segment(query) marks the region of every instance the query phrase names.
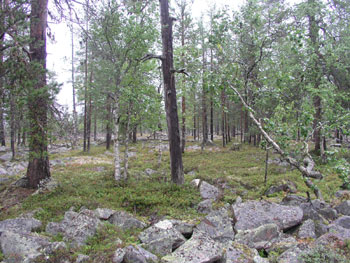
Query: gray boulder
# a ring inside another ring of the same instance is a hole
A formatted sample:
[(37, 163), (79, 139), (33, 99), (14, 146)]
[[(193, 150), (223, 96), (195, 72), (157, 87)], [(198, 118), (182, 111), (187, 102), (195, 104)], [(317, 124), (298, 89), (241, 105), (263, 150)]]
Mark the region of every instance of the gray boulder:
[(234, 240), (235, 234), (233, 228), (233, 221), (228, 212), (226, 208), (221, 208), (221, 209), (213, 211), (203, 219), (197, 227), (195, 231), (199, 231), (204, 232), (210, 237), (214, 240), (221, 242), (225, 242), (227, 241)]
[(220, 262), (223, 258), (223, 248), (220, 243), (216, 242), (204, 233), (197, 232), (186, 242), (172, 253), (162, 258), (161, 263), (203, 263)]
[(316, 238), (316, 233), (315, 224), (313, 220), (309, 219), (303, 223), (299, 229), (298, 234), (298, 238), (304, 239), (305, 238)]
[(347, 200), (343, 202), (334, 209), (336, 209), (338, 213), (348, 216), (350, 216), (350, 200)]
[(86, 255), (80, 254), (77, 256), (77, 258), (75, 262), (78, 263), (87, 263), (90, 259), (90, 257)]
[(71, 211), (66, 212), (63, 220), (59, 223), (51, 222), (47, 224), (46, 228), (46, 232), (53, 235), (56, 235), (60, 233), (64, 235), (64, 241), (71, 242), (74, 247), (78, 247), (85, 244), (87, 239), (95, 234), (98, 228), (102, 224), (100, 220), (96, 217), (93, 211), (85, 209), (78, 213)]
[(270, 262), (266, 259), (260, 257), (257, 251), (257, 250), (249, 248), (248, 246), (235, 242), (230, 242), (228, 246), (225, 249), (226, 253), (225, 253), (224, 257), (220, 263), (266, 263)]
[(212, 207), (213, 201), (212, 199), (206, 199), (204, 200), (199, 203), (197, 207), (197, 211), (200, 213), (207, 214), (211, 212), (212, 211)]
[(237, 205), (233, 205), (234, 214), (236, 219), (235, 227), (236, 231), (240, 230), (244, 230), (256, 228), (262, 225), (274, 223), (282, 230), (298, 225), (302, 222), (303, 215), (303, 211), (298, 207), (289, 206), (285, 206), (277, 204), (264, 201), (249, 201)]
[(157, 263), (158, 261), (158, 257), (144, 249), (139, 246), (128, 246), (128, 247), (124, 249), (125, 253), (123, 262), (128, 263)]
[(48, 237), (41, 236), (35, 233), (24, 233), (8, 231), (4, 231), (0, 236), (0, 242), (1, 250), (7, 262), (16, 263), (31, 263), (38, 257), (43, 255), (47, 255), (60, 248), (65, 247), (65, 244), (62, 242), (58, 242), (50, 243)]
[(185, 237), (190, 237), (192, 235), (195, 225), (190, 223), (185, 222), (178, 220), (171, 219), (173, 220), (169, 220), (173, 225), (177, 231), (178, 231)]
[(193, 179), (190, 183), (191, 185), (197, 188), (201, 185), (200, 184), (201, 180), (199, 179)]
[(123, 230), (133, 229), (138, 228), (142, 229), (146, 227), (147, 225), (143, 222), (137, 219), (128, 213), (124, 211), (117, 211), (110, 217), (108, 221), (112, 224), (118, 227)]
[(343, 216), (339, 218), (332, 223), (332, 225), (337, 225), (350, 230), (350, 216)]
[(8, 162), (12, 160), (12, 153), (10, 152), (8, 152), (0, 156), (0, 160), (6, 162)]
[(283, 183), (278, 185), (274, 185), (269, 188), (265, 193), (266, 196), (269, 196), (282, 191), (284, 192), (295, 193), (297, 192), (297, 189), (296, 184), (291, 181), (288, 180)]
[(98, 208), (94, 210), (94, 212), (97, 218), (99, 218), (101, 220), (108, 220), (116, 211), (111, 209), (105, 208)]
[(186, 240), (184, 236), (176, 229), (172, 222), (168, 220), (164, 220), (159, 222), (156, 224), (148, 228), (144, 231), (140, 233), (138, 237), (143, 244), (143, 247), (152, 252), (163, 256), (169, 254), (174, 250), (183, 244)]
[(235, 241), (246, 245), (249, 247), (259, 249), (265, 249), (265, 250), (271, 247), (273, 243), (275, 243), (279, 238), (281, 234), (279, 229), (277, 225), (275, 224), (267, 224), (265, 225), (259, 226), (258, 228), (240, 231), (237, 233)]
[(200, 194), (203, 199), (211, 199), (216, 200), (219, 198), (220, 194), (220, 190), (216, 187), (204, 181), (202, 181), (199, 187)]
[(0, 174), (1, 176), (5, 176), (9, 175), (8, 171), (2, 167), (0, 167)]
[(124, 249), (119, 248), (114, 252), (113, 256), (112, 261), (112, 263), (122, 263), (124, 259), (125, 253)]
[(9, 219), (2, 221), (0, 221), (0, 235), (2, 231), (7, 231), (18, 232), (27, 233), (35, 230), (40, 228), (42, 225), (41, 221), (38, 220), (33, 218), (16, 218), (14, 219)]
[(267, 253), (274, 252), (280, 254), (291, 248), (296, 246), (297, 244), (298, 246), (298, 241), (292, 236), (287, 236), (289, 235), (282, 234), (279, 239), (274, 240), (274, 241), (271, 246), (265, 249)]
[(281, 205), (292, 206), (299, 206), (303, 203), (307, 203), (308, 199), (304, 197), (296, 195), (287, 195), (287, 196), (283, 198), (282, 202), (280, 203)]
[(300, 244), (300, 245), (293, 247), (289, 249), (280, 255), (277, 260), (278, 263), (302, 263), (300, 259), (299, 259), (302, 254), (307, 253), (309, 250), (308, 246), (305, 244)]

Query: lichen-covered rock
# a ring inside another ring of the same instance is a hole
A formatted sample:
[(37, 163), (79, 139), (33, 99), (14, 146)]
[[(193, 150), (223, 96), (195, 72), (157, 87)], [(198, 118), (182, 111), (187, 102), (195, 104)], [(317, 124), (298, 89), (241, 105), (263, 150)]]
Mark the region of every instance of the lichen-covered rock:
[(169, 220), (173, 225), (177, 231), (178, 231), (185, 237), (190, 237), (192, 235), (195, 225), (190, 223), (185, 222), (178, 220)]
[(102, 220), (108, 220), (116, 211), (111, 209), (105, 208), (98, 208), (94, 210), (94, 212), (97, 218), (101, 219)]
[(234, 240), (235, 234), (233, 228), (233, 221), (228, 212), (226, 208), (221, 208), (221, 209), (213, 211), (203, 219), (197, 227), (195, 231), (199, 231), (204, 232), (208, 235), (214, 240), (221, 242), (225, 242), (227, 241)]
[(347, 197), (349, 200), (350, 196), (350, 190), (340, 190), (336, 192), (335, 195), (336, 198), (342, 198)]
[(199, 213), (208, 214), (212, 211), (212, 207), (213, 201), (212, 199), (206, 199), (202, 201), (198, 204), (197, 209), (197, 210)]
[(332, 225), (337, 225), (342, 227), (346, 229), (350, 229), (350, 216), (343, 216), (339, 218), (332, 223)]
[(80, 254), (77, 256), (76, 263), (87, 263), (89, 261), (90, 257), (86, 255)]
[(124, 258), (124, 261), (122, 262), (129, 263), (157, 263), (158, 261), (158, 257), (144, 249), (139, 246), (129, 246), (124, 249), (125, 253)]
[(40, 256), (49, 254), (56, 250), (65, 246), (63, 242), (58, 242), (50, 243), (48, 238), (34, 233), (24, 233), (8, 231), (4, 231), (0, 236), (0, 242), (1, 250), (7, 262), (16, 263), (30, 263), (34, 260)]
[(270, 253), (271, 252), (275, 252), (279, 254), (280, 254), (291, 248), (296, 246), (297, 244), (298, 246), (298, 241), (292, 236), (288, 236), (283, 234), (281, 237), (274, 241), (272, 245), (268, 248), (267, 247), (266, 252)]
[(347, 200), (343, 202), (335, 208), (337, 211), (339, 213), (343, 215), (350, 216), (350, 200)]
[(240, 230), (244, 230), (256, 228), (262, 225), (269, 224), (275, 224), (282, 230), (284, 230), (297, 225), (302, 222), (303, 215), (303, 211), (299, 207), (289, 206), (285, 206), (277, 204), (264, 201), (249, 201), (237, 205), (233, 205), (234, 214), (236, 219), (235, 227), (236, 231)]
[(0, 233), (4, 231), (23, 232), (30, 232), (35, 230), (41, 227), (42, 225), (41, 221), (38, 220), (33, 218), (17, 218), (13, 219), (9, 219), (2, 221), (0, 221)]
[(246, 245), (252, 248), (261, 249), (267, 249), (271, 247), (275, 240), (276, 241), (277, 241), (281, 234), (279, 229), (277, 225), (275, 224), (266, 224), (254, 229), (244, 230), (238, 231), (235, 241)]
[(261, 258), (258, 253), (257, 250), (249, 248), (248, 246), (235, 242), (230, 242), (228, 246), (225, 249), (225, 253), (224, 258), (219, 262), (224, 263), (264, 263), (264, 262), (268, 263), (268, 260), (266, 259)]
[(303, 221), (310, 219), (317, 221), (326, 221), (324, 220), (330, 221), (335, 220), (337, 217), (337, 212), (335, 209), (331, 208), (331, 206), (323, 201), (317, 199), (310, 202), (301, 204), (300, 207), (303, 211)]
[(310, 219), (308, 219), (303, 223), (299, 229), (298, 234), (298, 238), (302, 238), (300, 239), (307, 238), (316, 238), (316, 234), (315, 225), (314, 221)]
[(71, 211), (66, 211), (64, 218), (60, 223), (50, 222), (46, 227), (46, 232), (51, 234), (56, 235), (60, 233), (64, 235), (64, 241), (71, 242), (74, 247), (77, 247), (83, 245), (89, 237), (93, 236), (96, 232), (99, 226), (103, 223), (96, 217), (94, 212), (90, 210), (85, 209), (78, 213)]
[(308, 246), (304, 244), (299, 244), (301, 245), (298, 245), (289, 249), (280, 255), (277, 260), (278, 263), (302, 263), (300, 259), (299, 259), (302, 254), (307, 253), (308, 249), (309, 250)]
[(124, 249), (119, 248), (114, 252), (113, 256), (112, 261), (112, 263), (122, 263), (124, 259), (125, 253)]
[(199, 187), (201, 197), (204, 199), (211, 199), (216, 200), (219, 198), (220, 194), (220, 190), (216, 187), (204, 181), (202, 181)]
[(199, 179), (193, 179), (190, 183), (191, 185), (197, 188), (199, 187), (201, 180)]
[(223, 248), (221, 244), (215, 241), (208, 236), (204, 233), (197, 232), (186, 242), (172, 253), (162, 258), (161, 263), (200, 263), (221, 262), (218, 260), (222, 260), (223, 256)]
[(152, 226), (148, 228), (144, 231), (139, 234), (139, 238), (142, 243), (145, 243), (141, 246), (152, 252), (163, 256), (169, 254), (175, 249), (182, 245), (186, 240), (184, 236), (178, 231), (170, 220), (163, 220)]
[(288, 180), (278, 185), (274, 185), (269, 188), (265, 193), (266, 196), (269, 196), (282, 191), (292, 193), (296, 193), (297, 191), (297, 187), (295, 183), (291, 181)]
[(282, 202), (280, 203), (281, 205), (292, 206), (299, 206), (303, 203), (305, 203), (309, 200), (306, 198), (301, 196), (295, 195), (287, 195), (287, 196), (283, 198)]
[(138, 228), (142, 229), (146, 227), (147, 225), (143, 222), (137, 219), (128, 213), (123, 211), (117, 211), (109, 218), (109, 222), (114, 225), (118, 227), (123, 230), (133, 229)]

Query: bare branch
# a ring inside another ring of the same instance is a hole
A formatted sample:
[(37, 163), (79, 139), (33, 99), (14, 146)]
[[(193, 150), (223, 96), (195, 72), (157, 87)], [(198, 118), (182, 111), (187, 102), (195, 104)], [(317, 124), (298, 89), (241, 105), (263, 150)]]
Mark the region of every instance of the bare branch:
[(162, 61), (164, 59), (163, 56), (159, 55), (150, 54), (146, 54), (143, 58), (140, 59), (140, 61), (144, 62), (151, 59), (158, 59)]
[(189, 77), (189, 75), (185, 70), (183, 67), (182, 69), (178, 69), (178, 70), (175, 69), (171, 70), (171, 73), (179, 73), (184, 74)]

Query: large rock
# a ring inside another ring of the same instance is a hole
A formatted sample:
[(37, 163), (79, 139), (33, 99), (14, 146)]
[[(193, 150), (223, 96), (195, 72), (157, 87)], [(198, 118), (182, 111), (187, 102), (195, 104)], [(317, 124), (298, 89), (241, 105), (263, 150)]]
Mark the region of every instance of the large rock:
[(212, 207), (213, 201), (212, 199), (206, 199), (204, 200), (199, 203), (197, 207), (197, 211), (200, 213), (207, 214), (211, 212), (212, 211)]
[(9, 152), (7, 153), (6, 153), (0, 156), (0, 160), (6, 162), (11, 161), (12, 159), (12, 154), (13, 153)]
[(350, 230), (350, 216), (343, 216), (339, 218), (332, 223), (332, 225), (337, 225)]
[(117, 211), (109, 218), (109, 222), (114, 225), (118, 227), (123, 230), (126, 230), (138, 228), (142, 229), (146, 227), (147, 225), (143, 222), (137, 219), (128, 213), (124, 211)]
[(186, 242), (171, 254), (166, 256), (162, 258), (161, 263), (203, 263), (220, 262), (223, 257), (223, 248), (220, 243), (216, 242), (204, 233), (198, 232), (192, 236), (191, 239)]
[(308, 249), (309, 250), (307, 245), (305, 244), (300, 244), (300, 245), (293, 247), (289, 249), (280, 255), (277, 260), (278, 263), (302, 263), (299, 258), (302, 254), (307, 253)]
[(116, 211), (111, 209), (105, 208), (96, 208), (94, 212), (97, 217), (102, 220), (108, 220)]
[(122, 263), (124, 259), (125, 253), (124, 249), (119, 248), (114, 252), (113, 256), (112, 261), (112, 263)]
[(204, 199), (211, 199), (216, 200), (219, 198), (220, 194), (220, 190), (216, 187), (204, 181), (202, 181), (199, 187), (201, 197)]
[(35, 233), (23, 233), (8, 231), (4, 231), (0, 236), (0, 240), (1, 250), (7, 262), (16, 263), (31, 263), (40, 256), (50, 254), (54, 251), (61, 248), (65, 247), (65, 244), (62, 242), (58, 242), (50, 243), (48, 237), (41, 236)]
[(350, 216), (350, 200), (345, 200), (347, 201), (342, 202), (340, 205), (335, 208), (336, 209), (338, 213), (348, 216)]
[(275, 243), (279, 238), (281, 234), (277, 225), (275, 224), (267, 224), (265, 225), (259, 226), (258, 228), (241, 231), (238, 231), (235, 242), (236, 241), (246, 245), (252, 248), (259, 249), (265, 249), (265, 250), (271, 247), (273, 243)]
[(281, 203), (281, 205), (292, 206), (299, 206), (303, 203), (305, 203), (309, 200), (306, 198), (301, 196), (295, 195), (286, 195), (288, 196), (284, 197)]
[(303, 211), (303, 220), (311, 219), (317, 221), (331, 221), (337, 218), (337, 211), (334, 209), (328, 204), (323, 201), (317, 199), (310, 202), (304, 203), (300, 205), (300, 207)]
[(204, 232), (208, 235), (214, 240), (221, 242), (225, 242), (227, 241), (234, 240), (235, 234), (233, 228), (233, 221), (228, 212), (226, 208), (221, 208), (221, 209), (213, 211), (202, 220), (200, 224), (195, 229)]
[(236, 220), (235, 228), (237, 232), (239, 230), (244, 230), (256, 228), (262, 225), (274, 223), (282, 230), (284, 230), (300, 224), (302, 221), (303, 215), (303, 211), (299, 207), (287, 206), (279, 205), (274, 203), (270, 203), (265, 201), (249, 201), (237, 205), (233, 205), (234, 212)]
[(184, 237), (188, 238), (192, 235), (195, 225), (190, 223), (185, 222), (178, 220), (171, 219), (173, 220), (168, 220), (172, 223), (176, 230), (180, 232)]
[(298, 238), (302, 238), (300, 239), (307, 238), (316, 238), (316, 233), (315, 224), (313, 220), (309, 219), (303, 223), (299, 229), (298, 234)]
[(184, 236), (176, 229), (172, 222), (168, 220), (164, 220), (157, 223), (139, 234), (140, 241), (144, 243), (143, 246), (144, 247), (152, 252), (163, 256), (169, 254), (174, 250), (183, 244), (186, 240)]
[(228, 246), (225, 249), (226, 252), (223, 259), (219, 262), (222, 263), (267, 263), (270, 262), (266, 259), (260, 257), (257, 251), (258, 250), (252, 249), (250, 248), (245, 245), (235, 242), (230, 242)]
[(17, 218), (13, 219), (9, 219), (2, 221), (0, 221), (0, 234), (4, 231), (23, 232), (30, 232), (35, 230), (41, 227), (42, 225), (41, 221), (38, 220), (33, 218)]
[(270, 196), (274, 194), (282, 191), (291, 193), (295, 193), (297, 192), (297, 188), (296, 184), (291, 181), (288, 180), (278, 185), (274, 185), (269, 188), (265, 193), (266, 196)]
[(66, 211), (64, 218), (60, 223), (50, 222), (46, 227), (46, 232), (53, 235), (63, 234), (65, 241), (71, 242), (74, 247), (78, 247), (79, 246), (84, 245), (87, 239), (95, 234), (98, 228), (102, 223), (95, 215), (93, 211), (85, 209), (78, 213), (71, 211)]
[(144, 249), (139, 246), (133, 247), (135, 246), (128, 246), (128, 247), (124, 249), (125, 253), (124, 258), (124, 263), (157, 263), (158, 261), (158, 257)]

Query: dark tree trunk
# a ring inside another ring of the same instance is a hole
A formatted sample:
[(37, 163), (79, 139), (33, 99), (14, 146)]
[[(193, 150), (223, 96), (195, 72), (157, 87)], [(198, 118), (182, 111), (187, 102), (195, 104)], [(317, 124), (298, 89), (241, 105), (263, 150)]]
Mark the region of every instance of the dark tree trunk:
[(173, 19), (169, 15), (169, 9), (168, 0), (160, 0), (161, 25), (162, 29), (162, 43), (163, 49), (162, 68), (164, 84), (165, 101), (165, 105), (167, 120), (169, 144), (170, 150), (171, 172), (172, 182), (178, 184), (184, 184), (184, 179), (182, 157), (180, 142), (179, 124), (177, 110), (175, 80), (173, 64), (173, 54), (172, 31), (172, 27)]
[(194, 124), (193, 129), (193, 135), (195, 141), (197, 137), (197, 127), (196, 112), (196, 103), (194, 103), (194, 109), (193, 122), (193, 126)]
[(205, 145), (208, 141), (208, 130), (207, 111), (207, 95), (205, 79), (204, 75), (205, 73), (205, 66), (206, 62), (205, 58), (204, 43), (203, 45), (202, 57), (203, 61), (203, 70), (202, 75), (203, 73), (202, 80), (202, 133), (203, 131), (202, 144)]
[(94, 135), (94, 140), (96, 143), (97, 139), (97, 110), (95, 106), (94, 109), (94, 133), (93, 131)]
[[(5, 138), (4, 111), (3, 105), (4, 101), (4, 81), (2, 75), (3, 77), (3, 66), (2, 68), (3, 62), (3, 52), (2, 50), (5, 34), (1, 34), (0, 41), (0, 142), (2, 146), (6, 146)], [(0, 22), (0, 28), (4, 28), (4, 17), (5, 16), (1, 15)], [(3, 5), (3, 2), (4, 1), (0, 0), (0, 10), (2, 14)]]
[[(311, 66), (312, 73), (311, 81), (313, 83), (315, 91), (318, 90), (320, 85), (321, 79), (321, 75), (320, 60), (318, 56), (319, 54), (319, 35), (318, 30), (319, 32), (319, 27), (316, 20), (315, 13), (315, 4), (316, 4), (315, 0), (308, 0), (309, 7), (310, 13), (308, 14), (309, 26), (309, 34), (311, 42), (312, 49), (315, 55), (311, 61), (312, 65)], [(315, 110), (313, 127), (314, 131), (315, 149), (316, 154), (320, 155), (321, 151), (321, 139), (322, 139), (320, 123), (322, 119), (322, 109), (321, 96), (315, 95), (313, 99), (313, 102)]]
[[(45, 88), (46, 84), (46, 38), (47, 16), (47, 10), (48, 0), (32, 0), (31, 3), (30, 26), (30, 33), (31, 41), (30, 45), (31, 63), (34, 64), (32, 68), (33, 72), (32, 80), (35, 80), (32, 89), (28, 94), (28, 113), (30, 129), (29, 152), (29, 162), (27, 172), (28, 182), (28, 186), (32, 188), (37, 188), (41, 180), (48, 178), (50, 178), (50, 169), (47, 148), (47, 122), (48, 100), (48, 92)], [(41, 66), (39, 70), (37, 65)]]
[(214, 141), (214, 109), (213, 96), (211, 96), (210, 101), (210, 135), (211, 141)]
[[(182, 104), (182, 134), (181, 139), (182, 137), (181, 146), (181, 150), (183, 154), (185, 150), (186, 138), (186, 107), (185, 88), (186, 82), (185, 84), (185, 79), (184, 77), (182, 83), (183, 87)], [(184, 51), (185, 45), (185, 10), (186, 6), (184, 3), (181, 7), (181, 44)], [(185, 55), (183, 50), (182, 52), (181, 57), (182, 63), (182, 68), (185, 68)]]
[(222, 146), (225, 147), (226, 145), (226, 140), (225, 135), (226, 137), (226, 130), (225, 132), (226, 127), (225, 118), (225, 93), (224, 88), (221, 92), (221, 118), (222, 116), (221, 120), (221, 124), (222, 130), (221, 128), (222, 136)]
[(111, 145), (112, 128), (112, 117), (111, 100), (110, 96), (107, 96), (107, 115), (106, 134), (106, 149), (109, 150)]
[(16, 130), (15, 119), (16, 112), (15, 99), (13, 94), (10, 94), (10, 143), (12, 155), (12, 159), (15, 159), (15, 153), (16, 155), (15, 148), (15, 140), (16, 142), (15, 134)]
[(134, 125), (132, 135), (132, 142), (135, 143), (137, 142), (137, 125)]

